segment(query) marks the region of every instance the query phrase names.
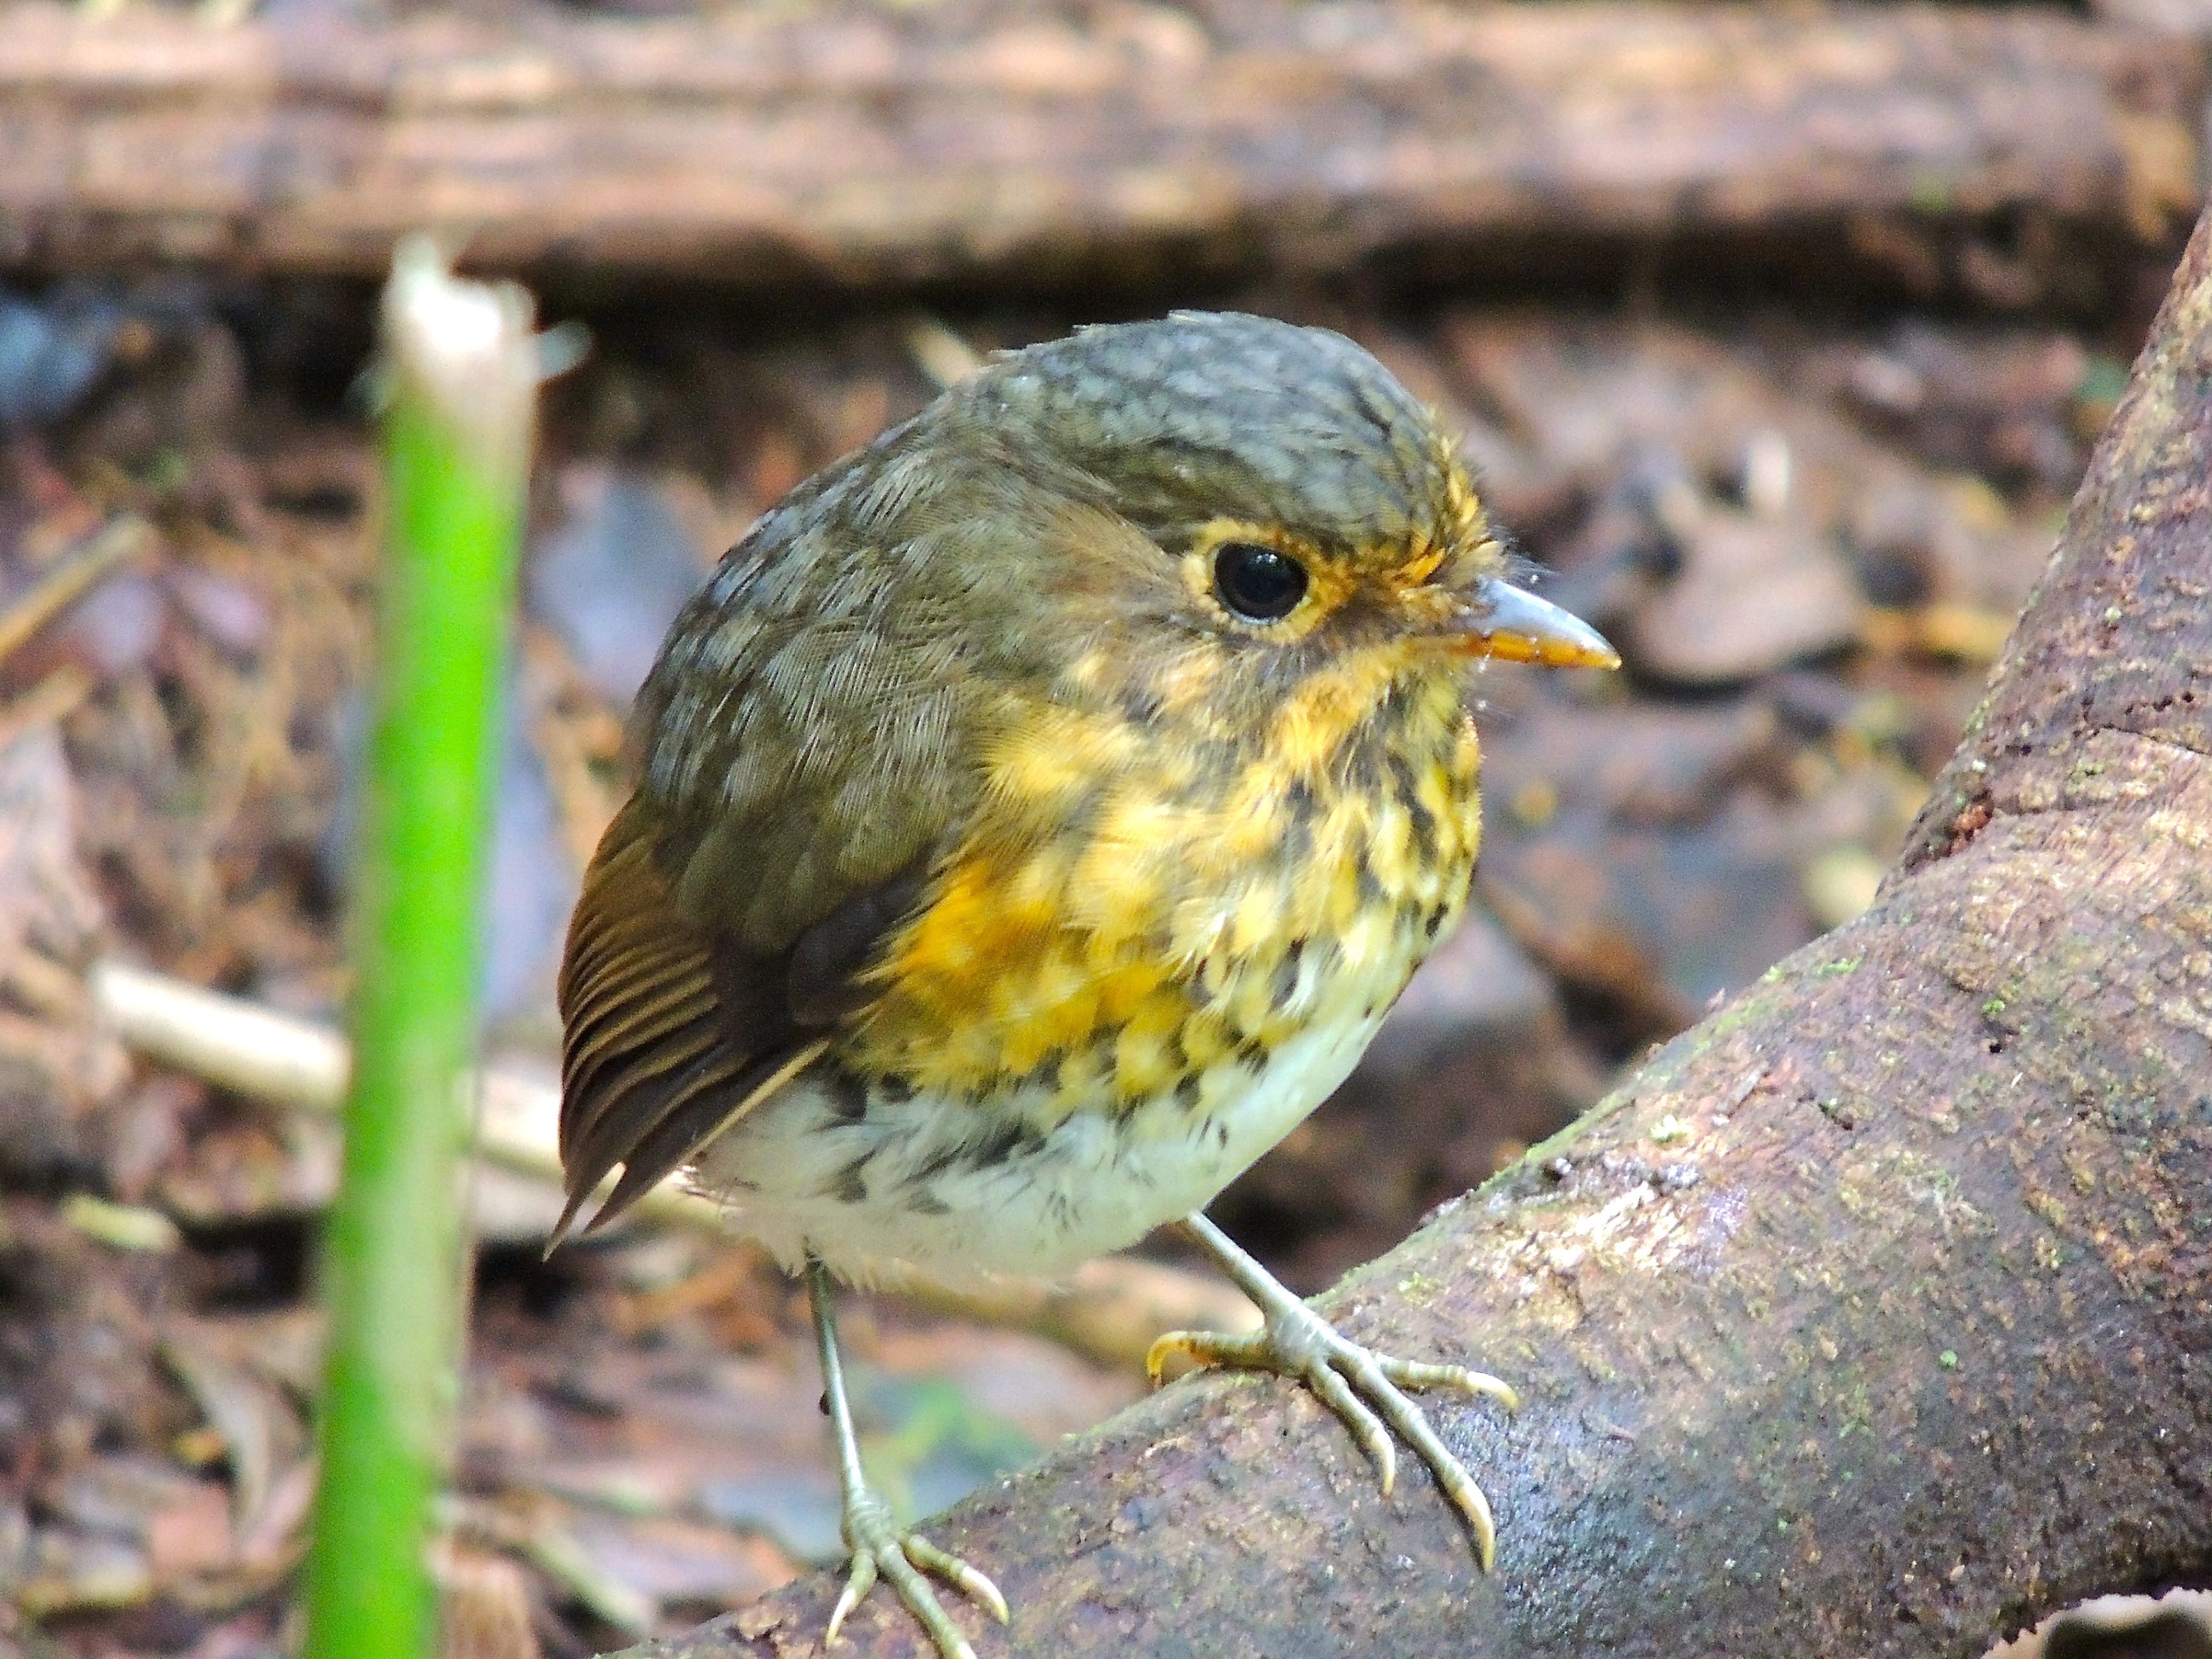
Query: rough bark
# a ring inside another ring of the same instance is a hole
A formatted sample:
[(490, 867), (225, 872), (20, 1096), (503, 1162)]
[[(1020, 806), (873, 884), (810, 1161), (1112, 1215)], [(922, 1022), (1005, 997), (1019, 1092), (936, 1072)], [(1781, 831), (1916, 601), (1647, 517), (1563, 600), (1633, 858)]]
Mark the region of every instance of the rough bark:
[(2002, 223), (2048, 252), (2045, 230), (2078, 228), (2077, 248), (2160, 239), (2193, 210), (2201, 51), (2049, 11), (1896, 6), (1852, 11), (1616, 4), (1464, 9), (1352, 1), (1221, 7), (1213, 15), (1132, 3), (1056, 15), (1002, 3), (755, 13), (647, 21), (564, 18), (549, 7), (500, 21), (437, 15), (351, 23), (322, 11), (222, 29), (144, 7), (102, 21), (49, 0), (15, 0), (0, 9), (0, 258), (46, 267), (191, 259), (247, 270), (380, 271), (395, 235), (428, 222), (465, 232), (480, 264), (769, 282), (799, 276), (853, 283), (1020, 271), (1027, 281), (1247, 269), (1318, 274), (1381, 256), (1515, 264), (1547, 241), (1791, 234), (1832, 262), (1840, 234), (1893, 256), (1944, 228)]
[[(1798, 954), (1662, 1050), (1598, 1110), (1340, 1285), (1324, 1304), (1350, 1331), (1400, 1352), (1471, 1362), (1505, 1374), (1525, 1391), (1519, 1414), (1437, 1401), (1431, 1410), (1498, 1504), (1498, 1570), (1486, 1579), (1413, 1459), (1388, 1500), (1340, 1427), (1301, 1392), (1271, 1379), (1186, 1380), (932, 1526), (933, 1537), (992, 1572), (1018, 1611), (1011, 1632), (979, 1632), (985, 1655), (1662, 1655), (1980, 1656), (1994, 1638), (2083, 1595), (2212, 1580), (2212, 220), (2198, 234), (1977, 725), (1872, 911)], [(836, 1583), (825, 1575), (648, 1653), (667, 1659), (814, 1653)], [(849, 1626), (854, 1655), (916, 1652), (909, 1622), (879, 1593)]]

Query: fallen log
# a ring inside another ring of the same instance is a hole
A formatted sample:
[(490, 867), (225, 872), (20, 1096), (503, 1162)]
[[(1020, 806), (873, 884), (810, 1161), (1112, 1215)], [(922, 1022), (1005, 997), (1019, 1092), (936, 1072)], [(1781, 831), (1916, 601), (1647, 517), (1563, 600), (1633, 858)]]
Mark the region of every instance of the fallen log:
[[(1429, 1408), (1498, 1507), (1498, 1571), (1482, 1577), (1444, 1504), (1410, 1457), (1388, 1499), (1340, 1425), (1304, 1393), (1268, 1378), (1188, 1379), (930, 1525), (931, 1537), (993, 1575), (1017, 1612), (1003, 1634), (960, 1607), (985, 1655), (1436, 1656), (1855, 1655), (1978, 1659), (1994, 1640), (2091, 1593), (2212, 1583), (2212, 218), (2206, 219), (2075, 501), (2053, 563), (1999, 665), (1989, 698), (1872, 909), (1796, 955), (1660, 1051), (1600, 1108), (1322, 1298), (1346, 1334), (1400, 1352), (1492, 1369), (1522, 1389), (1518, 1415), (1437, 1398)], [(636, 1659), (813, 1654), (839, 1581), (820, 1575)], [(910, 1620), (879, 1594), (846, 1627), (856, 1656), (916, 1652)]]
[(2202, 50), (2050, 10), (1901, 5), (1844, 10), (1610, 3), (1463, 8), (1343, 0), (1189, 11), (1133, 3), (1056, 15), (1004, 3), (726, 12), (658, 21), (586, 19), (539, 8), (499, 20), (436, 12), (350, 21), (322, 7), (223, 27), (153, 8), (99, 19), (53, 0), (0, 3), (0, 264), (44, 269), (180, 261), (255, 272), (376, 272), (399, 234), (427, 225), (463, 233), (477, 264), (539, 272), (657, 273), (754, 285), (801, 278), (857, 285), (989, 275), (1057, 283), (1265, 270), (1299, 277), (1370, 264), (1519, 267), (1548, 244), (1793, 236), (1831, 262), (1844, 242), (1901, 258), (1948, 227), (1996, 227), (2012, 246), (1971, 266), (2018, 298), (2075, 228), (2076, 248), (2160, 243), (2194, 213)]

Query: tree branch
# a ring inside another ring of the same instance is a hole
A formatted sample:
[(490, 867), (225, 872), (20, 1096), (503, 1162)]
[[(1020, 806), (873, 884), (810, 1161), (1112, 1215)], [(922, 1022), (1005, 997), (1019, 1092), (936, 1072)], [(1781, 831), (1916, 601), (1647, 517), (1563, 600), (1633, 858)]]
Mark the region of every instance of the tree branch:
[[(2198, 233), (1978, 722), (1874, 909), (1802, 951), (1663, 1050), (1584, 1121), (1348, 1279), (1325, 1302), (1352, 1335), (1504, 1373), (1524, 1391), (1518, 1416), (1437, 1399), (1430, 1409), (1498, 1504), (1501, 1553), (1488, 1579), (1413, 1458), (1389, 1500), (1338, 1424), (1297, 1389), (1267, 1379), (1186, 1380), (931, 1527), (935, 1539), (991, 1572), (1018, 1610), (1011, 1632), (978, 1632), (985, 1654), (1389, 1655), (1981, 1655), (1992, 1638), (2085, 1594), (2212, 1580), (2212, 220)], [(814, 1653), (836, 1581), (819, 1576), (649, 1653), (663, 1659)], [(917, 1651), (908, 1620), (879, 1595), (848, 1626), (855, 1656)]]

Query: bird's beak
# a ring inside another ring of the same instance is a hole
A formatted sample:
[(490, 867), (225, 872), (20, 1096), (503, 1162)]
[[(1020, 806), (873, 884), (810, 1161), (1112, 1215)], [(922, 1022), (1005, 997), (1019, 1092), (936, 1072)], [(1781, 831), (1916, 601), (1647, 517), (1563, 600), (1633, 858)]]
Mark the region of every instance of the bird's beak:
[(1595, 629), (1560, 607), (1496, 578), (1484, 578), (1477, 583), (1470, 602), (1454, 623), (1454, 637), (1468, 653), (1551, 667), (1619, 668), (1620, 654)]

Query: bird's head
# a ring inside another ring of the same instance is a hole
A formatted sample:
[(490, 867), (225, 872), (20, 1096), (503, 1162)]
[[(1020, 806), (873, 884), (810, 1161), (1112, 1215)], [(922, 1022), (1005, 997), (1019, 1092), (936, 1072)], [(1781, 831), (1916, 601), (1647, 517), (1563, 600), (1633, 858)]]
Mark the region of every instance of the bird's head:
[[(1374, 357), (1340, 334), (1243, 314), (1185, 313), (1152, 322), (1103, 326), (1002, 357), (922, 418), (938, 476), (963, 475), (973, 533), (995, 625), (1074, 696), (1109, 691), (1130, 711), (1237, 738), (1276, 731), (1301, 704), (1334, 711), (1327, 725), (1348, 730), (1413, 682), (1456, 681), (1470, 662), (1489, 657), (1551, 665), (1616, 666), (1619, 658), (1595, 629), (1509, 580), (1509, 559), (1449, 430)], [(948, 450), (968, 465), (943, 468)]]

